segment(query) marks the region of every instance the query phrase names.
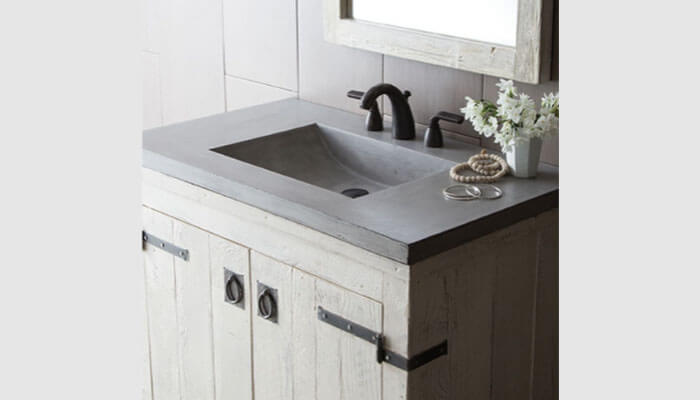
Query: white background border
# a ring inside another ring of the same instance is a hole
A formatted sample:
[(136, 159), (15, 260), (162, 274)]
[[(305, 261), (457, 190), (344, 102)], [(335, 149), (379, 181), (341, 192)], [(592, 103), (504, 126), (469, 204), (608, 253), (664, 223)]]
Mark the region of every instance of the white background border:
[[(0, 375), (0, 399), (139, 399), (143, 367), (143, 293), (140, 257), (140, 116), (139, 5), (136, 1), (68, 1), (0, 2), (0, 246)], [(692, 399), (700, 397), (699, 259), (697, 150), (699, 146), (698, 103), (697, 11), (687, 2), (642, 3), (595, 1), (561, 3), (560, 66), (562, 106), (561, 141), (561, 350), (561, 399)]]

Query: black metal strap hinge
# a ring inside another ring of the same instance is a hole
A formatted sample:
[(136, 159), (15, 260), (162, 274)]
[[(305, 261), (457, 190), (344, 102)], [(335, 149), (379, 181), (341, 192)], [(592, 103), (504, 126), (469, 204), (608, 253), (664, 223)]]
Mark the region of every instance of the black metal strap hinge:
[(142, 231), (142, 240), (143, 244), (148, 243), (188, 262), (189, 256), (189, 250), (181, 248), (173, 244), (163, 240), (155, 236), (144, 231)]
[(328, 311), (319, 306), (318, 309), (318, 319), (335, 327), (371, 343), (376, 346), (377, 363), (385, 362), (390, 364), (403, 370), (410, 371), (428, 363), (437, 358), (447, 354), (447, 340), (409, 359), (384, 348), (384, 339), (383, 335), (346, 319)]

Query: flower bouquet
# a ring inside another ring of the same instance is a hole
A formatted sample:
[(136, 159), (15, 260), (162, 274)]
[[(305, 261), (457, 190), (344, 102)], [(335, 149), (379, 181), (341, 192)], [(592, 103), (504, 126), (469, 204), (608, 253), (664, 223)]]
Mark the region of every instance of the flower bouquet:
[(499, 91), (497, 102), (494, 104), (486, 100), (476, 101), (466, 96), (467, 105), (461, 110), (472, 124), (477, 132), (486, 137), (493, 137), (506, 155), (507, 161), (512, 174), (517, 177), (532, 177), (536, 176), (542, 144), (542, 139), (553, 135), (558, 128), (559, 112), (559, 94), (548, 93), (542, 97), (539, 113), (535, 111), (535, 103), (527, 94), (519, 93), (511, 80), (501, 80), (497, 84)]

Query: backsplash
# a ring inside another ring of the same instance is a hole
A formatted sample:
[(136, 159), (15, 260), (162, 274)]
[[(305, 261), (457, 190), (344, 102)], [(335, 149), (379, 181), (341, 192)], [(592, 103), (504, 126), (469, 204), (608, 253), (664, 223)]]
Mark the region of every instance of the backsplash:
[[(425, 125), (432, 114), (442, 110), (456, 112), (465, 105), (464, 96), (495, 100), (497, 78), (378, 54), (328, 43), (323, 39), (322, 0), (271, 0), (264, 2), (245, 0), (143, 0), (143, 75), (144, 127), (149, 128), (286, 98), (294, 97), (362, 114), (357, 101), (346, 97), (345, 93), (350, 89), (365, 90), (376, 83), (385, 81), (412, 92), (410, 100), (416, 122)], [(469, 123), (458, 125), (444, 124), (443, 130), (467, 136), (469, 141), (494, 148), (491, 142), (476, 135)], [(558, 91), (558, 80), (538, 85), (515, 84), (524, 92), (538, 100), (545, 92)], [(541, 160), (558, 165), (558, 142), (555, 138), (545, 142)], [(385, 103), (383, 110), (388, 117), (391, 110)]]

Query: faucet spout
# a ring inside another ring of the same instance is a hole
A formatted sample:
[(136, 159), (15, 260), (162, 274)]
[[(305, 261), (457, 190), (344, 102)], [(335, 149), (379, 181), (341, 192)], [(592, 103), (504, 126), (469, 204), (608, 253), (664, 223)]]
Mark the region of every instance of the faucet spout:
[(411, 109), (407, 99), (411, 93), (407, 91), (402, 93), (396, 86), (386, 83), (382, 83), (374, 86), (365, 92), (360, 102), (360, 107), (364, 109), (369, 110), (380, 95), (387, 95), (390, 100), (392, 108), (392, 131), (394, 139), (405, 140), (410, 140), (415, 138), (415, 124)]

